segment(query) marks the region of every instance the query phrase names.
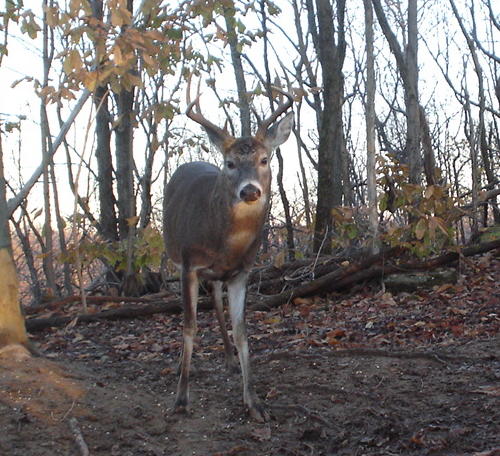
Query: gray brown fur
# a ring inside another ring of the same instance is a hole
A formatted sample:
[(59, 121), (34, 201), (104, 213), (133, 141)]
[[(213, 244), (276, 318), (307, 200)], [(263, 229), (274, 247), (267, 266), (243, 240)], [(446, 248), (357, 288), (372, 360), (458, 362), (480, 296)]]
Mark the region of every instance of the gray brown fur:
[(272, 148), (276, 147), (287, 139), (293, 125), (293, 117), (291, 113), (265, 132), (254, 137), (235, 139), (208, 121), (200, 113), (191, 113), (191, 103), (187, 114), (194, 120), (204, 126), (212, 143), (217, 146), (224, 156), (224, 167), (220, 169), (206, 162), (194, 162), (180, 166), (173, 175), (167, 187), (165, 195), (167, 202), (165, 214), (165, 244), (169, 257), (180, 269), (184, 310), (183, 349), (175, 407), (175, 411), (185, 411), (188, 405), (189, 373), (194, 337), (196, 333), (196, 310), (198, 294), (198, 283), (201, 278), (213, 281), (213, 297), (217, 316), (223, 336), (227, 364), (234, 371), (237, 367), (234, 352), (225, 325), (222, 300), (222, 284), (227, 284), (230, 317), (232, 322), (233, 337), (238, 353), (243, 381), (243, 399), (252, 417), (260, 421), (266, 420), (267, 415), (252, 387), (247, 339), (244, 318), (245, 291), (247, 278), (260, 244), (263, 225), (269, 209), (271, 174), (269, 163)]

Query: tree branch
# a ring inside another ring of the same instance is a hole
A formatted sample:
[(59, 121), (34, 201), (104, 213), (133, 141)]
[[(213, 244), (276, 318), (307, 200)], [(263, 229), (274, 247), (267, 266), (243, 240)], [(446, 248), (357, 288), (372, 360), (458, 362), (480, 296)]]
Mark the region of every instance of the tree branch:
[(87, 100), (90, 96), (91, 92), (85, 89), (69, 116), (67, 120), (63, 125), (58, 135), (55, 139), (48, 153), (43, 157), (42, 162), (18, 193), (7, 202), (7, 213), (9, 219), (15, 210), (20, 206), (42, 174), (44, 169), (55, 153), (63, 141), (72, 124)]

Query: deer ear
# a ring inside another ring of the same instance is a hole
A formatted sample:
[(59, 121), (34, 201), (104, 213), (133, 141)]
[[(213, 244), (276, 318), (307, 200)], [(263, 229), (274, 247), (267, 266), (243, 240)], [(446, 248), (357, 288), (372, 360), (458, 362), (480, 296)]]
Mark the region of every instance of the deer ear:
[(210, 128), (209, 126), (203, 125), (203, 129), (204, 128), (208, 136), (210, 141), (220, 152), (224, 152), (224, 145), (227, 145), (228, 140), (232, 138), (229, 134), (225, 128), (223, 131)]
[(276, 148), (282, 144), (287, 140), (294, 125), (294, 119), (293, 112), (290, 112), (278, 122), (273, 124), (267, 131), (264, 138), (267, 145), (272, 149)]

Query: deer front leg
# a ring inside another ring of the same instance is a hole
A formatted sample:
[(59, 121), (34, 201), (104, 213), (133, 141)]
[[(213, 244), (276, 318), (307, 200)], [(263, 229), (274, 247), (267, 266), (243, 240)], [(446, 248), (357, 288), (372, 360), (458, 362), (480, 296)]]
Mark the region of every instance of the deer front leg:
[(239, 372), (238, 364), (234, 354), (234, 349), (229, 337), (226, 326), (223, 308), (222, 291), (222, 281), (213, 281), (212, 297), (217, 318), (220, 328), (224, 345), (226, 367), (232, 372), (236, 373)]
[(264, 422), (268, 419), (268, 415), (263, 407), (254, 391), (251, 376), (248, 345), (245, 324), (245, 306), (246, 286), (248, 273), (243, 272), (229, 281), (227, 285), (228, 289), (229, 308), (232, 324), (233, 336), (238, 352), (239, 359), (241, 367), (243, 384), (243, 397), (245, 405), (247, 406), (251, 417), (260, 422)]
[(180, 375), (174, 408), (174, 412), (186, 412), (189, 400), (189, 375), (193, 346), (193, 340), (195, 336), (197, 327), (196, 317), (199, 281), (196, 272), (183, 268), (181, 275), (181, 284), (184, 315), (183, 336), (183, 345), (182, 358), (180, 368)]

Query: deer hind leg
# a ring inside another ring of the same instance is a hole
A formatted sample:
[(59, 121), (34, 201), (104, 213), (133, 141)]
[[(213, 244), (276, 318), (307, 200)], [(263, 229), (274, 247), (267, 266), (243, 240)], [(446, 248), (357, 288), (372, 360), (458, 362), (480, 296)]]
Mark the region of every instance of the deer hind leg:
[(184, 312), (183, 339), (183, 346), (182, 357), (180, 367), (180, 374), (174, 408), (174, 412), (183, 412), (187, 411), (189, 399), (189, 375), (193, 346), (193, 341), (196, 334), (197, 326), (196, 317), (199, 281), (196, 272), (188, 270), (183, 268), (181, 275), (182, 296)]
[(254, 391), (251, 376), (251, 372), (249, 358), (248, 342), (246, 333), (244, 311), (245, 313), (245, 306), (246, 284), (248, 275), (245, 271), (229, 281), (227, 285), (228, 289), (229, 306), (232, 323), (234, 341), (237, 348), (242, 373), (243, 387), (243, 397), (245, 405), (247, 406), (251, 417), (258, 421), (262, 422), (268, 420), (268, 415), (263, 407)]
[(213, 281), (212, 297), (217, 318), (221, 332), (224, 345), (226, 367), (232, 372), (236, 373), (239, 372), (239, 368), (238, 363), (234, 354), (234, 348), (231, 342), (227, 331), (223, 308), (222, 291), (222, 281)]

